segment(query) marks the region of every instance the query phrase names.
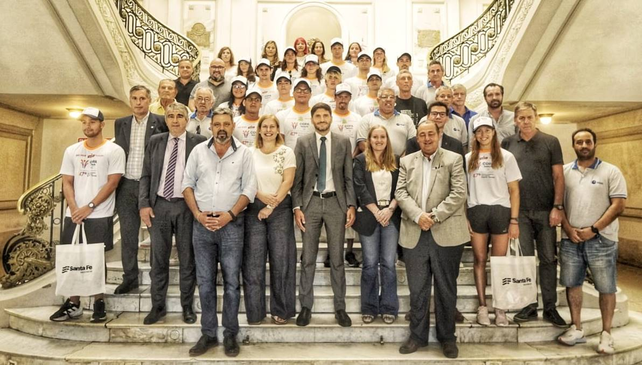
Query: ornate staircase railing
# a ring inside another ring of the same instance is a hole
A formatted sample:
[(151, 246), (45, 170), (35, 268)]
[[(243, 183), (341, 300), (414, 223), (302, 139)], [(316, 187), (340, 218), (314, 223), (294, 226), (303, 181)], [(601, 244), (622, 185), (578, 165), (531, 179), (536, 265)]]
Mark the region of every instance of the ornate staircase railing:
[(195, 43), (163, 24), (155, 18), (135, 0), (114, 0), (119, 13), (131, 42), (156, 66), (162, 71), (178, 77), (178, 62), (183, 58), (191, 59), (194, 69), (193, 77), (197, 78), (200, 73), (201, 53)]
[(444, 78), (451, 80), (464, 73), (470, 70), (471, 67), (483, 59), (492, 49), (496, 43), (503, 28), (506, 20), (514, 4), (515, 0), (494, 0), (482, 14), (474, 22), (452, 37), (434, 47), (430, 53), (430, 60), (439, 60), (444, 67)]

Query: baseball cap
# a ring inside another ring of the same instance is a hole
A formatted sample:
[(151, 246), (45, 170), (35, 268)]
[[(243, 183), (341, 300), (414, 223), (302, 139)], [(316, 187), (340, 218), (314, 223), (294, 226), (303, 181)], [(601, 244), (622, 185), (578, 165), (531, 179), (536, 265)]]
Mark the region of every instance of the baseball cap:
[(335, 91), (335, 95), (338, 95), (343, 92), (346, 92), (352, 95), (351, 87), (347, 84), (346, 83), (342, 83), (337, 85)]
[(257, 68), (262, 65), (267, 65), (265, 66), (271, 67), (271, 64), (269, 60), (265, 58), (262, 58), (257, 64), (256, 66)]
[(318, 56), (313, 54), (309, 54), (307, 55), (306, 55), (304, 60), (304, 64), (306, 64), (309, 62), (313, 62), (319, 65)]
[(374, 53), (377, 49), (381, 49), (384, 53), (386, 52), (384, 47), (380, 45), (377, 45), (373, 48), (372, 53), (373, 51), (373, 55)]
[(412, 57), (410, 53), (406, 52), (403, 53), (397, 57), (397, 62), (401, 57), (406, 56), (411, 60), (412, 60)]
[(100, 121), (104, 121), (104, 116), (102, 112), (98, 109), (93, 107), (87, 107), (82, 111), (81, 115), (89, 116), (90, 118), (95, 119)]
[(293, 51), (295, 54), (295, 56), (297, 52), (296, 51), (293, 47), (289, 47), (285, 48), (285, 49), (283, 53), (285, 55), (289, 49), (290, 50)]
[(261, 92), (258, 88), (252, 87), (247, 90), (245, 96), (246, 98), (250, 96), (252, 94), (257, 94), (262, 101), (262, 96)]
[(240, 58), (239, 57), (238, 62), (244, 61), (248, 63), (251, 63), (251, 58), (246, 56), (244, 56)]
[(491, 118), (482, 116), (475, 119), (473, 123), (473, 133), (479, 128), (483, 126), (486, 126), (495, 129), (495, 127)]
[(371, 76), (376, 76), (382, 79), (382, 77), (381, 72), (377, 69), (371, 69), (369, 73), (367, 75), (367, 81), (369, 80)]
[(289, 74), (286, 72), (280, 71), (276, 74), (275, 78), (275, 82), (278, 82), (282, 78), (284, 78), (291, 82), (291, 78)]
[(235, 82), (240, 82), (247, 86), (248, 82), (247, 78), (243, 76), (234, 76), (236, 77), (232, 78), (231, 82), (232, 86)]
[(336, 72), (337, 73), (342, 74), (342, 73), (341, 69), (337, 66), (331, 66), (327, 69), (326, 73), (332, 72)]
[(311, 85), (309, 81), (304, 78), (300, 78), (296, 80), (295, 81), (293, 84), (293, 89), (297, 87), (300, 83), (305, 83), (309, 89), (311, 89)]
[(343, 46), (343, 40), (340, 38), (336, 37), (331, 40), (330, 45), (331, 47), (336, 44), (338, 43), (339, 44)]
[(363, 57), (368, 57), (371, 61), (372, 59), (372, 58), (367, 52), (361, 51), (358, 55), (357, 60), (361, 59)]

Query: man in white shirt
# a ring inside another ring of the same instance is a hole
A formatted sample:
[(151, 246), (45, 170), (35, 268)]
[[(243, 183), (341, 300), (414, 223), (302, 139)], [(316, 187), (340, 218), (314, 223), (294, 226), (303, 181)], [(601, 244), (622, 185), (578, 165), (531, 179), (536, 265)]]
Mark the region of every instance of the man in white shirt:
[(245, 99), (243, 101), (243, 105), (245, 108), (245, 113), (238, 117), (234, 118), (235, 127), (233, 133), (234, 137), (240, 141), (244, 145), (248, 147), (253, 147), (255, 143), (260, 110), (262, 101), (261, 92), (255, 88), (251, 88), (246, 93)]
[[(351, 86), (352, 90), (352, 94), (355, 100), (362, 96), (367, 95), (368, 91), (368, 87), (367, 82), (370, 71), (372, 65), (372, 61), (370, 56), (365, 52), (360, 52), (357, 59), (358, 69), (358, 74), (352, 77), (345, 79), (345, 83)], [(379, 74), (380, 78), (381, 78), (380, 72)]]
[(331, 48), (332, 60), (321, 65), (322, 72), (325, 73), (332, 66), (336, 66), (340, 68), (342, 72), (344, 79), (353, 76), (356, 72), (355, 66), (350, 63), (346, 62), (343, 58), (344, 51), (343, 40), (340, 38), (333, 38), (330, 43)]
[(309, 101), (311, 96), (311, 88), (310, 83), (306, 80), (301, 78), (294, 81), (293, 93), (295, 100), (295, 106), (277, 113), (276, 117), (280, 121), (281, 131), (284, 137), (285, 145), (293, 149), (295, 148), (297, 139), (302, 136), (307, 134), (313, 131), (313, 126), (311, 120)]
[(341, 69), (336, 66), (329, 67), (324, 76), (324, 79), (326, 88), (324, 93), (312, 97), (310, 101), (310, 105), (314, 105), (321, 102), (328, 104), (333, 110), (336, 108), (335, 97), (335, 92), (337, 85), (342, 82), (342, 78)]
[(367, 94), (357, 98), (354, 104), (357, 113), (363, 116), (374, 112), (379, 106), (377, 98), (377, 94), (382, 84), (382, 79), (381, 72), (376, 69), (372, 69), (367, 76)]
[(294, 98), (291, 94), (292, 88), (292, 82), (290, 77), (287, 73), (283, 72), (277, 72), (275, 80), (277, 87), (279, 95), (278, 99), (268, 102), (263, 108), (262, 115), (275, 115), (279, 112), (286, 109), (291, 108), (294, 104)]
[(428, 65), (428, 79), (425, 84), (421, 85), (416, 92), (416, 96), (425, 100), (427, 104), (429, 104), (437, 100), (435, 98), (435, 93), (437, 89), (445, 84), (443, 79), (444, 73), (443, 65), (437, 60), (432, 60)]
[(272, 70), (269, 59), (262, 58), (258, 63), (256, 68), (256, 72), (258, 79), (255, 85), (260, 91), (263, 103), (266, 104), (273, 100), (275, 100), (279, 97), (279, 93), (275, 84), (270, 78)]

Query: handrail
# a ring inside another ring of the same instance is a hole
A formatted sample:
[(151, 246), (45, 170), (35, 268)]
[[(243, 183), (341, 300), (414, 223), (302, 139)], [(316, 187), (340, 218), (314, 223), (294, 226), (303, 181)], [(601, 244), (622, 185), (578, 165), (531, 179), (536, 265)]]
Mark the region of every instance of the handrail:
[(194, 68), (193, 77), (197, 80), (200, 73), (201, 53), (196, 44), (189, 39), (171, 29), (158, 20), (139, 4), (137, 0), (114, 0), (116, 6), (131, 41), (138, 49), (142, 51), (145, 57), (149, 59), (164, 72), (168, 73), (175, 77), (179, 77), (178, 62), (185, 58), (190, 59)]
[(509, 14), (514, 4), (515, 0), (494, 0), (482, 14), (471, 24), (458, 33), (433, 48), (430, 53), (430, 59), (440, 61), (444, 68), (444, 79), (451, 80), (470, 70), (471, 67), (483, 59), (493, 48), (497, 41)]

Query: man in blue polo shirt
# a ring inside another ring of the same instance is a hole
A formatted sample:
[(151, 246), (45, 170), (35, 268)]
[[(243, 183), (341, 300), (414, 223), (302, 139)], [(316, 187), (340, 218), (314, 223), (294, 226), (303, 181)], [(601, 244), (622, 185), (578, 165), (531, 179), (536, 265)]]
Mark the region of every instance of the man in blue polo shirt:
[(602, 330), (597, 350), (599, 353), (614, 354), (614, 344), (610, 333), (616, 301), (616, 286), (617, 276), (616, 265), (618, 254), (618, 233), (619, 225), (617, 217), (624, 211), (627, 195), (627, 187), (624, 177), (617, 167), (595, 157), (596, 135), (591, 129), (579, 129), (572, 134), (573, 147), (577, 156), (575, 161), (564, 166), (565, 186), (565, 216), (562, 223), (563, 231), (563, 239), (560, 246), (561, 273), (560, 282), (565, 286), (573, 325), (557, 341), (567, 345), (586, 342), (582, 328), (581, 315), (583, 293), (582, 288), (587, 268), (591, 270), (595, 288), (599, 293), (599, 304), (602, 315)]

